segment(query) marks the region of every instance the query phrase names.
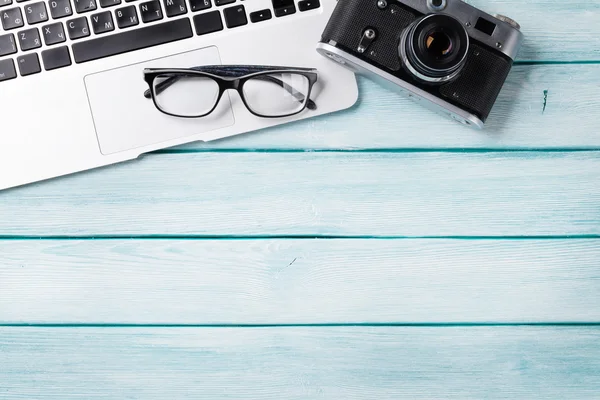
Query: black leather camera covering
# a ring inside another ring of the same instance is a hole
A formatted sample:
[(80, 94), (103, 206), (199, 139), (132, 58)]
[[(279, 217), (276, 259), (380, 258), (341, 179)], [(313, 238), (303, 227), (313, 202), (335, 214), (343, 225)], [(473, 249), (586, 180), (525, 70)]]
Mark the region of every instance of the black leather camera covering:
[[(433, 85), (420, 81), (402, 67), (398, 51), (398, 47), (402, 31), (422, 15), (393, 0), (388, 0), (388, 7), (382, 10), (377, 7), (377, 0), (338, 0), (338, 3), (322, 35), (322, 42), (327, 43), (331, 40), (337, 42), (337, 47), (446, 101), (476, 115), (485, 122), (512, 67), (513, 61), (500, 52), (472, 39), (472, 37), (466, 63), (458, 77), (448, 83), (441, 85)], [(362, 55), (357, 50), (363, 34), (366, 28), (374, 29), (377, 37)]]
[(513, 61), (504, 57), (498, 52), (491, 52), (485, 46), (472, 42), (467, 57), (467, 62), (457, 79), (438, 87), (439, 92), (445, 100), (458, 105), (476, 114), (483, 122), (487, 119), (511, 69)]
[(322, 36), (326, 42), (332, 39), (355, 53), (358, 49), (363, 33), (369, 27), (376, 32), (377, 38), (369, 47), (365, 56), (393, 71), (401, 69), (397, 48), (401, 32), (413, 22), (419, 14), (411, 12), (390, 0), (390, 4), (386, 9), (382, 10), (377, 7), (377, 0), (338, 0), (339, 4), (334, 11)]

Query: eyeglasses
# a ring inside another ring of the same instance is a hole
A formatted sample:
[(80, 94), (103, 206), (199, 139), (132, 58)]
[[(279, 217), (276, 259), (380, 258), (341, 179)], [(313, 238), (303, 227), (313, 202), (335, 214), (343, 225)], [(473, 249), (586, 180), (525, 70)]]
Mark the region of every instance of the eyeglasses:
[(171, 116), (187, 118), (199, 118), (211, 114), (217, 107), (225, 90), (232, 89), (238, 92), (244, 104), (251, 113), (259, 117), (270, 118), (291, 116), (299, 113), (306, 109), (314, 110), (318, 107), (310, 98), (313, 86), (318, 80), (317, 69), (267, 66), (250, 66), (216, 65), (195, 67), (186, 69), (162, 69), (150, 68), (144, 70), (144, 78), (150, 88), (144, 92), (144, 97), (152, 100), (159, 111)]

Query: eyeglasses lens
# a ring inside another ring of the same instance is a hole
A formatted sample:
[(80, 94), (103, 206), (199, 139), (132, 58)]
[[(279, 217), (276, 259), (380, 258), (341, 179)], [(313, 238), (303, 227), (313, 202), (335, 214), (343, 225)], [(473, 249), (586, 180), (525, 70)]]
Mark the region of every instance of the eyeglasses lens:
[(211, 78), (196, 75), (174, 74), (164, 74), (156, 77), (153, 83), (153, 91), (156, 103), (159, 108), (167, 113), (186, 117), (195, 117), (204, 115), (210, 112), (216, 104), (219, 93), (219, 86), (217, 82)]
[(294, 73), (273, 73), (254, 77), (245, 82), (243, 89), (243, 93), (248, 107), (254, 112), (260, 115), (274, 117), (294, 114), (302, 110), (305, 106), (307, 102), (310, 83), (308, 78), (303, 75)]

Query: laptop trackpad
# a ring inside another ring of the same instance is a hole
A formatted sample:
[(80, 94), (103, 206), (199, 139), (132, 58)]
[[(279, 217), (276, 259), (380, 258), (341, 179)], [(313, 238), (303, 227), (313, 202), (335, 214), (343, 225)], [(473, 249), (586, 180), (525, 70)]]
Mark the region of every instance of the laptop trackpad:
[[(233, 125), (234, 119), (229, 96), (224, 94), (217, 108), (207, 117), (189, 119), (170, 116), (158, 111), (151, 99), (147, 99), (142, 95), (149, 85), (143, 80), (143, 68), (186, 68), (204, 65), (221, 65), (220, 55), (217, 48), (213, 46), (205, 48), (161, 58), (89, 75), (84, 79), (100, 147), (102, 154), (111, 154), (123, 151), (161, 143), (183, 137), (199, 134)], [(191, 85), (189, 93), (182, 91), (180, 95), (186, 97), (177, 100), (184, 103), (197, 101), (201, 93), (194, 93), (194, 85)]]

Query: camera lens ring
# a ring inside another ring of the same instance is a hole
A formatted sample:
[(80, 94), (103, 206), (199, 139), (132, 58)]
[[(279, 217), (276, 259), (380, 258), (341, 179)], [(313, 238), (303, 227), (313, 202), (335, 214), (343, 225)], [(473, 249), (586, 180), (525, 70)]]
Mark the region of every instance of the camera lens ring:
[(453, 79), (459, 74), (466, 61), (470, 42), (467, 31), (459, 21), (449, 15), (440, 13), (432, 13), (416, 21), (403, 31), (399, 44), (399, 54), (402, 62), (408, 71), (420, 80), (430, 83), (440, 84)]

